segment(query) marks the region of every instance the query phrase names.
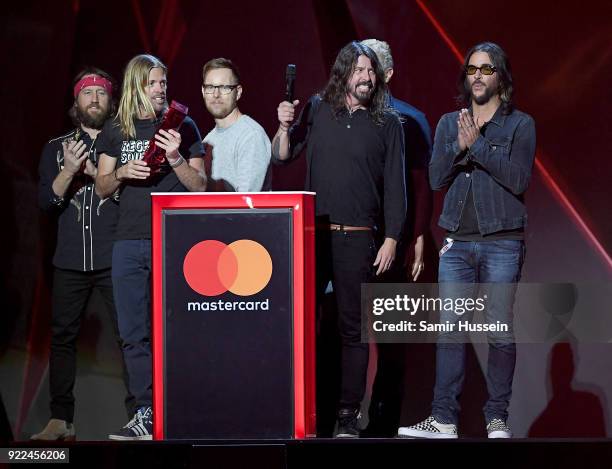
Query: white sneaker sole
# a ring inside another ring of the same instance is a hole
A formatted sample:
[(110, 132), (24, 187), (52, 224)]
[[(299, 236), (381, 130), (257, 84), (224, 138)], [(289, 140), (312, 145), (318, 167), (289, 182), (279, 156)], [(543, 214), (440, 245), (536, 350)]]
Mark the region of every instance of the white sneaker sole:
[(34, 435), (29, 439), (32, 441), (38, 441), (42, 442), (49, 441), (64, 441), (69, 442), (76, 441), (76, 435), (63, 435), (55, 436), (57, 435), (50, 436), (46, 436)]
[(152, 435), (136, 436), (132, 437), (128, 437), (117, 435), (110, 435), (107, 437), (111, 440), (118, 441), (131, 441), (148, 440), (152, 440)]
[(338, 438), (343, 438), (354, 439), (359, 438), (359, 435), (350, 434), (346, 433), (340, 433), (336, 435), (333, 437)]
[(495, 439), (508, 439), (512, 438), (512, 434), (508, 432), (504, 431), (493, 431), (489, 433), (488, 434), (488, 438)]
[(439, 439), (457, 439), (459, 435), (455, 434), (438, 432), (430, 432), (421, 430), (411, 429), (406, 427), (402, 428), (400, 427), (398, 430), (398, 438), (416, 438)]

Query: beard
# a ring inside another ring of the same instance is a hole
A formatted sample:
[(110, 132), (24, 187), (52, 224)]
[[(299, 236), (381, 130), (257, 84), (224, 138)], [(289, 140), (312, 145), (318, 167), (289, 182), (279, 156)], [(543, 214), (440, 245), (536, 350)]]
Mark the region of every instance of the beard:
[(166, 98), (165, 96), (161, 96), (159, 97), (163, 97), (163, 102), (158, 102), (157, 100), (151, 99), (151, 103), (156, 115), (159, 116), (165, 112), (168, 107), (168, 103)]
[[(371, 98), (374, 91), (374, 87), (371, 81), (369, 80), (367, 81), (361, 81), (354, 86), (350, 93), (359, 103), (363, 105), (368, 104)], [(358, 88), (362, 85), (368, 85), (368, 91), (359, 91)]]
[(232, 113), (232, 111), (236, 108), (236, 104), (234, 101), (233, 103), (229, 103), (221, 105), (213, 106), (212, 104), (206, 103), (207, 110), (214, 119), (223, 119)]
[[(76, 108), (76, 115), (79, 122), (85, 127), (98, 130), (102, 129), (103, 125), (107, 118), (109, 113), (108, 108), (105, 108), (99, 105), (91, 105), (84, 109), (78, 106)], [(89, 112), (90, 109), (98, 109), (100, 112)]]
[[(472, 101), (479, 105), (484, 105), (495, 95), (496, 91), (491, 85), (487, 85), (481, 81), (475, 81), (469, 88), (470, 92), (470, 96)], [(484, 88), (484, 92), (478, 96), (474, 95), (473, 86), (477, 83), (481, 84)]]

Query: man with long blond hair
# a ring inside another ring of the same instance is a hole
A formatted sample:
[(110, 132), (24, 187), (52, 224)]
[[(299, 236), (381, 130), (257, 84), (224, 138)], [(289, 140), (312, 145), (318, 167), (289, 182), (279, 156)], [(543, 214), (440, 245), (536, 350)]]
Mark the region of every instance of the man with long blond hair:
[[(150, 193), (156, 192), (205, 191), (206, 179), (202, 157), (203, 151), (200, 133), (194, 122), (188, 116), (177, 130), (157, 130), (167, 108), (167, 67), (157, 58), (150, 55), (138, 55), (129, 62), (125, 71), (121, 98), (116, 118), (106, 123), (99, 138), (98, 145), (100, 159), (96, 181), (96, 192), (102, 197), (107, 197), (120, 190), (120, 210), (112, 261), (112, 277), (119, 329), (123, 344), (123, 352), (129, 376), (130, 391), (135, 397), (137, 410), (132, 420), (118, 431), (109, 435), (112, 440), (152, 440), (152, 360), (150, 342), (151, 215), (150, 210)], [(156, 145), (166, 151), (166, 161), (154, 174), (146, 162), (142, 160), (150, 141), (154, 136)]]

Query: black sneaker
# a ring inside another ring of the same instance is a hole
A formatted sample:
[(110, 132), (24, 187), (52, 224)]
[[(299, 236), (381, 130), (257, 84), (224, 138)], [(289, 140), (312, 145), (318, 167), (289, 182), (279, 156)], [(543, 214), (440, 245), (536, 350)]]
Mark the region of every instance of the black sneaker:
[(153, 430), (152, 425), (152, 411), (151, 407), (140, 407), (132, 419), (122, 428), (119, 431), (109, 434), (109, 439), (122, 441), (135, 440), (152, 440), (152, 434)]
[(338, 413), (337, 431), (334, 436), (336, 438), (359, 438), (360, 434), (359, 419), (360, 421), (361, 415), (359, 409), (341, 409)]

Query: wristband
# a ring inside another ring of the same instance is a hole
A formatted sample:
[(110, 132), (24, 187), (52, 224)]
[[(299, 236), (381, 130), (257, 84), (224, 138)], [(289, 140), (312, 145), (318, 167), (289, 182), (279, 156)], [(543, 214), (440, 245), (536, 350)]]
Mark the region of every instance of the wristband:
[(173, 162), (169, 162), (171, 168), (175, 168), (181, 165), (185, 161), (183, 157), (180, 154), (179, 157)]

